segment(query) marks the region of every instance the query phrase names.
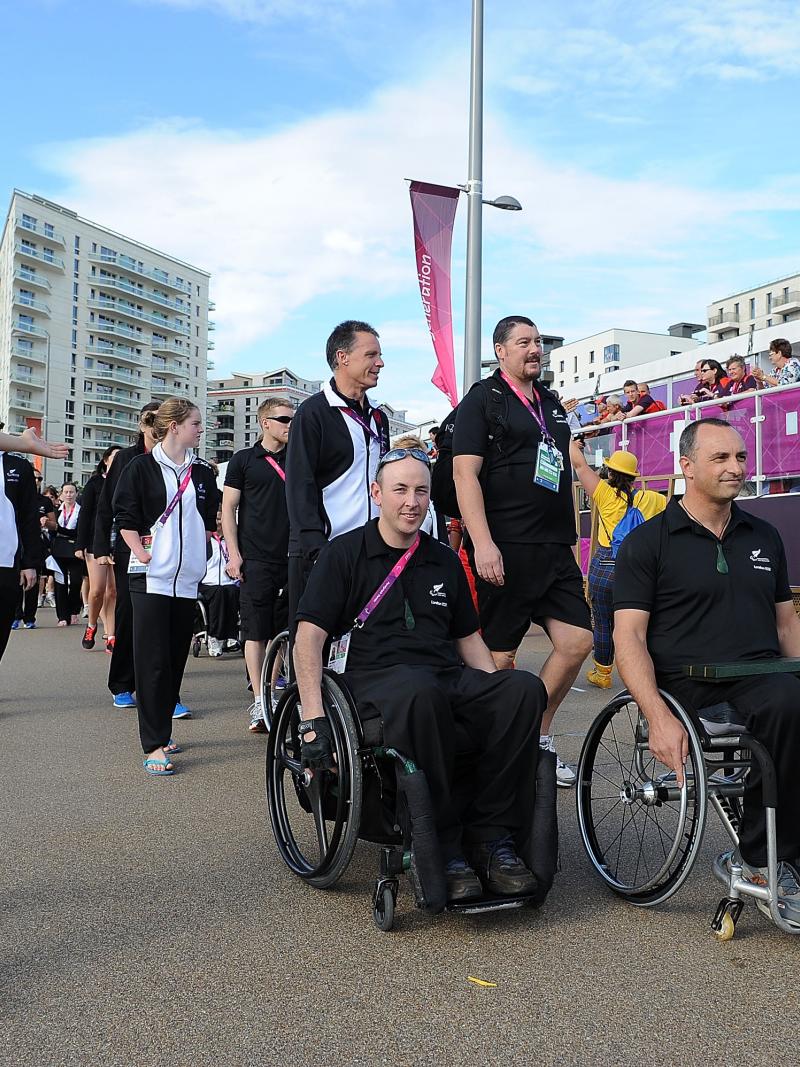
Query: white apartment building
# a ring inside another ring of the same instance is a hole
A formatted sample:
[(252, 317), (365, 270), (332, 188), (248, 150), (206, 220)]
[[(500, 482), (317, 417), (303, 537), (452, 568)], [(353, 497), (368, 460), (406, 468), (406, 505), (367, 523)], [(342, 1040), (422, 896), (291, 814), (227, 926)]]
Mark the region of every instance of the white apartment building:
[(727, 340), (752, 331), (777, 327), (800, 318), (800, 274), (779, 279), (754, 289), (734, 294), (712, 303), (707, 307), (708, 341)]
[(576, 386), (616, 371), (667, 358), (695, 349), (699, 344), (691, 334), (704, 330), (704, 326), (682, 323), (670, 328), (674, 333), (663, 334), (613, 328), (577, 341), (567, 343), (550, 351), (549, 364), (553, 377), (552, 387), (568, 396), (572, 396)]
[[(234, 373), (229, 379), (211, 379), (208, 384), (207, 428), (206, 455), (219, 463), (227, 462), (235, 451), (250, 445), (260, 436), (257, 415), (259, 405), (270, 396), (286, 397), (295, 407), (322, 388), (322, 380), (305, 380), (285, 366), (266, 373), (250, 374)], [(408, 432), (414, 427), (406, 421), (406, 410), (396, 410), (384, 402), (379, 405), (387, 415), (391, 437)]]
[(84, 483), (109, 444), (130, 445), (136, 438), (138, 412), (144, 403), (171, 395), (185, 396), (205, 411), (209, 329), (209, 273), (82, 218), (74, 212), (42, 198), (15, 189), (0, 242), (0, 418), (11, 433), (32, 426), (54, 441), (65, 441), (71, 449), (67, 461), (45, 461), (45, 481), (59, 484), (64, 478)]

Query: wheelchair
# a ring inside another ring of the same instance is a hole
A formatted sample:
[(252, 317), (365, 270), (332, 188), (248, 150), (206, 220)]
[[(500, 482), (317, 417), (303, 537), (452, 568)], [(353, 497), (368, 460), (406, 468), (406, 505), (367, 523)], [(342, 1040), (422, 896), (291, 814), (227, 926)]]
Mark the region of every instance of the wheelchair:
[[(203, 598), (203, 592), (199, 592), (196, 603), (192, 635), (191, 653), (194, 658), (198, 658), (203, 648), (208, 652), (209, 632), (209, 616), (208, 607)], [(240, 633), (238, 642), (239, 648), (229, 650), (242, 654), (244, 645)]]
[(747, 897), (755, 898), (780, 930), (797, 934), (800, 930), (783, 918), (778, 909), (776, 831), (777, 782), (773, 763), (765, 747), (736, 722), (735, 707), (722, 702), (691, 716), (668, 692), (658, 691), (687, 733), (689, 752), (681, 788), (673, 771), (658, 762), (648, 749), (648, 722), (627, 690), (615, 695), (593, 722), (584, 741), (577, 771), (577, 813), (581, 838), (595, 871), (610, 889), (636, 907), (653, 907), (664, 903), (678, 891), (690, 874), (702, 844), (709, 806), (716, 812), (736, 850), (746, 778), (753, 759), (761, 770), (763, 803), (766, 815), (768, 885), (759, 887), (745, 880), (733, 853), (715, 859), (713, 870), (725, 889), (710, 926), (718, 941), (730, 941)]
[[(401, 874), (408, 875), (416, 907), (431, 913), (447, 912), (474, 913), (542, 905), (551, 887), (557, 864), (556, 783), (554, 754), (540, 753), (536, 781), (536, 802), (524, 840), (517, 840), (518, 852), (539, 881), (536, 893), (517, 897), (484, 897), (464, 902), (447, 903), (446, 882), (425, 774), (405, 754), (384, 745), (380, 718), (361, 719), (341, 676), (325, 669), (322, 678), (323, 705), (331, 726), (336, 771), (310, 771), (301, 767), (298, 728), (300, 713), (298, 686), (291, 682), (280, 695), (273, 714), (266, 752), (266, 792), (268, 809), (277, 849), (290, 871), (318, 890), (332, 887), (347, 869), (359, 839), (380, 845), (379, 870), (372, 897), (372, 918), (382, 932), (393, 928)], [(468, 758), (466, 754), (456, 775), (456, 798), (465, 804), (469, 796)]]
[(269, 730), (271, 726), (272, 717), (280, 698), (291, 680), (291, 660), (289, 652), (289, 630), (283, 630), (274, 637), (267, 648), (261, 674), (261, 688), (264, 722)]

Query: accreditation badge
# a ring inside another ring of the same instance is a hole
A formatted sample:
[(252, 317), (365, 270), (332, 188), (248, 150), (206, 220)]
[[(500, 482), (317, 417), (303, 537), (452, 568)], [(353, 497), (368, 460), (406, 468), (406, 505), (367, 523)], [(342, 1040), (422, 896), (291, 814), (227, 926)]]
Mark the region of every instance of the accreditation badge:
[[(127, 572), (129, 575), (148, 574), (150, 564), (141, 563), (131, 551)], [(155, 536), (156, 526), (154, 526), (149, 535), (144, 535), (140, 538), (143, 549), (152, 555)]]
[(328, 663), (328, 668), (338, 674), (342, 674), (345, 671), (351, 635), (351, 630), (337, 639), (331, 642)]
[(534, 477), (534, 483), (553, 492), (558, 492), (559, 488), (561, 473), (563, 469), (563, 458), (557, 447), (543, 441), (538, 444)]

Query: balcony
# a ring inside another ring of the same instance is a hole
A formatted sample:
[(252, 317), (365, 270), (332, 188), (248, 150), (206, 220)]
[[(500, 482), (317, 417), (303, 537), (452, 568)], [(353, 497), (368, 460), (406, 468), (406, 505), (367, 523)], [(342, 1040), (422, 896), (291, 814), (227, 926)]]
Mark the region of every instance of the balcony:
[(8, 406), (12, 409), (38, 415), (44, 415), (45, 406), (43, 401), (35, 401), (24, 398), (16, 397), (11, 396)]
[(51, 291), (51, 284), (47, 278), (33, 271), (24, 267), (18, 267), (14, 272), (14, 277), (21, 282), (44, 289), (49, 292)]
[(137, 413), (142, 405), (141, 400), (135, 398), (130, 394), (119, 391), (110, 390), (104, 393), (99, 386), (93, 393), (85, 395), (85, 399), (89, 399), (91, 395), (95, 401), (103, 405), (111, 405), (134, 409)]
[(97, 426), (115, 428), (131, 432), (138, 432), (138, 420), (128, 416), (108, 415), (94, 414), (96, 415), (84, 415), (83, 418), (84, 425), (90, 426)]
[(32, 223), (18, 216), (15, 221), (16, 229), (35, 234), (48, 241), (66, 248), (66, 241), (63, 235), (53, 230), (51, 226), (40, 223)]
[(213, 320), (208, 320), (207, 325), (208, 332), (209, 331), (215, 331), (216, 329), (216, 324)]
[(782, 294), (773, 298), (772, 305), (772, 312), (783, 315), (788, 315), (800, 310), (800, 292), (793, 291), (786, 294)]
[(226, 450), (234, 450), (234, 440), (229, 438), (225, 439), (220, 439), (217, 443), (216, 448)]
[(87, 301), (88, 306), (121, 315), (156, 326), (160, 329), (165, 329), (188, 336), (190, 332), (188, 324), (181, 323), (176, 320), (169, 320), (164, 317), (143, 311), (126, 302), (107, 298), (101, 296), (97, 298), (92, 298)]
[(21, 320), (12, 321), (12, 330), (16, 332), (20, 332), (37, 337), (46, 338), (49, 336), (47, 331), (39, 327)]
[(86, 368), (84, 371), (84, 377), (89, 380), (108, 381), (120, 382), (138, 388), (144, 388), (146, 385), (146, 379), (136, 375), (124, 368)]
[(179, 356), (188, 357), (189, 353), (187, 346), (181, 343), (165, 341), (160, 341), (153, 338), (151, 345), (152, 353), (165, 352)]
[(131, 444), (131, 437), (119, 433), (115, 434), (99, 433), (94, 439), (94, 441), (82, 441), (83, 447), (91, 447), (104, 449), (114, 445), (119, 445), (125, 447)]
[(214, 301), (210, 300), (208, 302), (208, 312), (212, 312), (216, 310), (216, 305)]
[[(207, 350), (214, 350), (215, 348), (215, 342), (212, 340), (208, 340), (206, 346)], [(209, 369), (213, 369), (213, 366), (212, 368)]]
[(64, 271), (65, 267), (64, 260), (50, 252), (24, 245), (20, 243), (15, 243), (14, 250), (16, 255), (33, 260), (36, 264), (40, 264)]
[(43, 389), (47, 386), (45, 377), (29, 373), (27, 368), (16, 365), (12, 365), (9, 374), (9, 381), (26, 387)]
[(20, 306), (33, 309), (49, 316), (51, 314), (49, 306), (44, 302), (14, 291), (13, 300), (14, 304)]
[(167, 361), (162, 364), (158, 364), (154, 361), (152, 365), (152, 370), (153, 374), (167, 374), (176, 377), (188, 379), (190, 375), (188, 367), (182, 366), (181, 364), (171, 361)]
[(93, 262), (112, 265), (137, 277), (146, 277), (164, 286), (184, 294), (191, 294), (191, 283), (184, 281), (178, 281), (178, 279), (163, 272), (140, 267), (135, 260), (123, 254), (111, 253), (112, 254), (88, 253), (88, 259)]
[(24, 359), (30, 362), (39, 364), (46, 365), (46, 358), (44, 353), (33, 347), (29, 348), (25, 346), (20, 345), (18, 341), (11, 345), (11, 351), (13, 356)]
[(148, 336), (122, 323), (98, 320), (92, 321), (86, 322), (86, 328), (92, 333), (124, 337), (135, 341), (139, 344), (150, 344)]
[(740, 319), (739, 312), (732, 312), (730, 313), (720, 313), (709, 318), (708, 323), (708, 333), (720, 335), (733, 332), (738, 334), (738, 326)]
[(86, 276), (88, 281), (99, 288), (112, 288), (157, 305), (167, 307), (177, 312), (188, 316), (190, 312), (190, 304), (171, 299), (167, 296), (133, 284), (126, 279), (104, 274), (90, 274)]

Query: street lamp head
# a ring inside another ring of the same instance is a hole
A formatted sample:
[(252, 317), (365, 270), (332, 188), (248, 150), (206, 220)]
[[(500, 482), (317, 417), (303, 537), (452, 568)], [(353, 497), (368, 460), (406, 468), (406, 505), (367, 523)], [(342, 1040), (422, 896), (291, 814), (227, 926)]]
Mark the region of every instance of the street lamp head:
[(504, 195), (488, 201), (484, 200), (483, 203), (488, 206), (492, 206), (503, 210), (512, 211), (522, 211), (522, 206), (516, 198), (508, 195)]

